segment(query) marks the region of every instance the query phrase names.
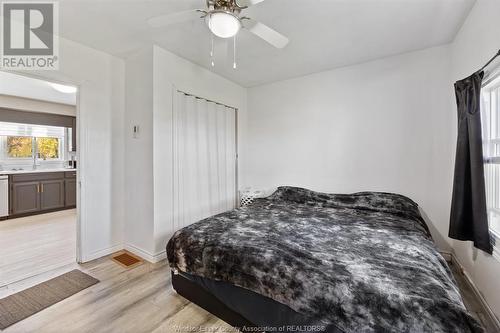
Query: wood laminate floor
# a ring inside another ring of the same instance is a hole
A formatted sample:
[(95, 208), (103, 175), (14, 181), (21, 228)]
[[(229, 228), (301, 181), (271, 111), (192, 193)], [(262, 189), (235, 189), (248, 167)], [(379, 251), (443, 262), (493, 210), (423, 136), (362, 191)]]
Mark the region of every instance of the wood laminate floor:
[(464, 275), (460, 271), (459, 267), (455, 265), (450, 265), (451, 268), (456, 281), (462, 295), (462, 298), (466, 307), (472, 315), (477, 320), (482, 324), (485, 329), (485, 333), (500, 333), (499, 331), (495, 329), (495, 325), (494, 324), (486, 313), (486, 311), (479, 300), (467, 281)]
[(76, 263), (76, 209), (62, 211), (0, 221), (0, 287), (72, 263)]
[[(230, 326), (177, 294), (172, 288), (169, 268), (165, 261), (155, 264), (147, 263), (132, 269), (127, 269), (112, 261), (109, 256), (81, 265), (75, 264), (35, 277), (0, 290), (0, 298), (40, 282), (74, 268), (78, 268), (100, 280), (101, 282), (53, 306), (6, 329), (3, 333), (26, 332), (49, 333), (87, 333), (116, 332), (120, 333), (163, 332), (208, 332), (212, 333), (223, 332), (235, 332)], [(465, 304), (474, 316), (480, 320), (487, 329), (487, 333), (495, 333), (493, 326), (488, 320), (480, 304), (457, 269), (453, 269), (464, 297)]]
[[(155, 264), (147, 263), (131, 269), (125, 268), (106, 257), (81, 265), (69, 265), (66, 270), (76, 267), (101, 281), (99, 283), (32, 316), (6, 329), (2, 333), (22, 332), (53, 333), (90, 332), (94, 333), (107, 332), (131, 333), (150, 332), (186, 332), (204, 327), (220, 328), (219, 332), (228, 331), (234, 331), (230, 326), (176, 294), (171, 286), (170, 271), (165, 261)], [(16, 291), (21, 288), (14, 287), (9, 291), (4, 291), (2, 297)], [(30, 283), (25, 283), (24, 287), (37, 283), (36, 279), (31, 279)], [(45, 276), (38, 279), (42, 280), (49, 277)]]

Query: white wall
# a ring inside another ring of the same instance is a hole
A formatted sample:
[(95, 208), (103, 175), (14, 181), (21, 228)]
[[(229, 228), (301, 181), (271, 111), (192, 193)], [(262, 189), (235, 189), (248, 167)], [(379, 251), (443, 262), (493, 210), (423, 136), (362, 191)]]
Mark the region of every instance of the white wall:
[[(128, 59), (126, 63), (127, 83), (127, 114), (126, 118), (127, 166), (127, 217), (125, 237), (126, 241), (125, 247), (151, 261), (156, 261), (164, 257), (166, 243), (175, 231), (172, 222), (172, 141), (172, 96), (174, 88), (238, 108), (240, 119), (244, 119), (246, 107), (246, 89), (239, 86), (205, 69), (156, 46)], [(139, 125), (141, 130), (140, 139), (132, 139), (132, 125)]]
[(449, 133), (454, 125), (449, 123), (452, 91), (449, 85), (449, 47), (444, 46), (434, 48), (257, 87), (249, 89), (248, 95), (247, 136), (243, 169), (243, 185), (263, 189), (284, 185), (295, 185), (326, 192), (345, 193), (360, 191), (384, 191), (400, 193), (408, 196), (418, 203), (429, 217), (434, 238), (441, 249), (449, 251), (449, 244), (446, 239), (448, 222), (450, 177), (448, 169), (452, 166), (452, 150)]
[(60, 38), (60, 69), (56, 71), (40, 71), (27, 73), (44, 79), (53, 80), (64, 83), (78, 85), (80, 89), (78, 119), (79, 136), (78, 147), (80, 157), (79, 176), (81, 183), (81, 195), (83, 199), (79, 208), (81, 214), (82, 224), (81, 236), (82, 240), (81, 251), (83, 261), (88, 261), (110, 253), (121, 248), (123, 241), (123, 215), (124, 205), (122, 184), (124, 180), (123, 167), (123, 146), (124, 82), (124, 62), (107, 54), (68, 40)]
[[(153, 201), (153, 68), (153, 55), (152, 48), (148, 48), (128, 58), (126, 62), (126, 101), (125, 144), (127, 148), (126, 159), (126, 183), (125, 187), (126, 197), (126, 217), (125, 240), (128, 249), (144, 257), (153, 252), (154, 248)], [(140, 132), (137, 138), (133, 138), (132, 131), (134, 125), (139, 126)]]
[[(452, 45), (452, 80), (449, 84), (468, 76), (477, 70), (500, 49), (500, 0), (478, 0)], [(498, 318), (500, 318), (500, 257), (487, 256), (484, 252), (475, 250), (470, 242), (453, 241), (453, 246), (456, 256), (487, 302)], [(455, 106), (453, 106), (453, 117), (449, 120), (456, 124), (457, 120)], [(456, 141), (456, 126), (451, 134)]]

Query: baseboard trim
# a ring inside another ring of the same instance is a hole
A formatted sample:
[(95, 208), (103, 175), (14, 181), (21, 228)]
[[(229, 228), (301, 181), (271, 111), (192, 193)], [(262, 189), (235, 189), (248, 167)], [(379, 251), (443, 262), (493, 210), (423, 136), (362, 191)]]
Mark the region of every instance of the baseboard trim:
[(166, 252), (164, 251), (153, 254), (132, 244), (124, 244), (120, 243), (115, 245), (111, 247), (96, 251), (89, 254), (83, 255), (81, 263), (88, 262), (114, 253), (125, 249), (147, 261), (152, 263), (156, 263), (165, 259), (166, 259)]
[(123, 250), (123, 244), (121, 243), (110, 247), (96, 251), (93, 252), (89, 254), (83, 254), (81, 263), (85, 263), (111, 254), (118, 251)]
[(155, 256), (154, 256), (156, 261), (154, 262), (158, 262), (166, 259), (167, 258), (166, 251), (162, 251), (162, 252), (155, 254)]
[(154, 263), (156, 263), (166, 258), (166, 254), (165, 251), (164, 251), (154, 254), (151, 253), (131, 244), (126, 244), (125, 246), (125, 250), (129, 251), (138, 256), (149, 262)]
[(451, 257), (451, 262), (453, 265), (457, 265), (464, 276), (467, 283), (468, 283), (475, 295), (479, 300), (482, 306), (486, 311), (484, 311), (494, 325), (497, 331), (500, 332), (500, 321), (492, 310), (491, 308), (482, 294), (473, 281), (470, 276), (461, 264), (458, 259), (454, 253), (450, 253)]

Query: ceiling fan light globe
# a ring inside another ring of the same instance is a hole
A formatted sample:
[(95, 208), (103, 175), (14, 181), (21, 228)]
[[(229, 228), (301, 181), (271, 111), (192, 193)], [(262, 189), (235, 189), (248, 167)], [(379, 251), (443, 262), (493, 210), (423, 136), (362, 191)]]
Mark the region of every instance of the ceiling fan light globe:
[(224, 12), (214, 12), (209, 14), (208, 19), (208, 26), (211, 32), (218, 37), (223, 38), (229, 38), (235, 36), (239, 31), (241, 27), (241, 23), (238, 17), (230, 13)]

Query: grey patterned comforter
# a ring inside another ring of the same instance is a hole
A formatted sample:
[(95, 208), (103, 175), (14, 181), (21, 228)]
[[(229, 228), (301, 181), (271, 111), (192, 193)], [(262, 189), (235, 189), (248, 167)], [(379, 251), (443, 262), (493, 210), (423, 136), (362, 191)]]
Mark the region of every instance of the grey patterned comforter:
[(416, 204), (408, 198), (397, 194), (365, 192), (348, 195), (319, 193), (299, 188), (281, 187), (268, 198), (256, 200), (253, 204), (206, 219), (177, 231), (167, 244), (167, 254), (171, 267), (190, 274), (225, 282), (253, 291), (277, 301), (306, 316), (314, 323), (335, 326), (346, 332), (482, 332), (482, 328), (467, 312), (448, 266), (436, 249)]

